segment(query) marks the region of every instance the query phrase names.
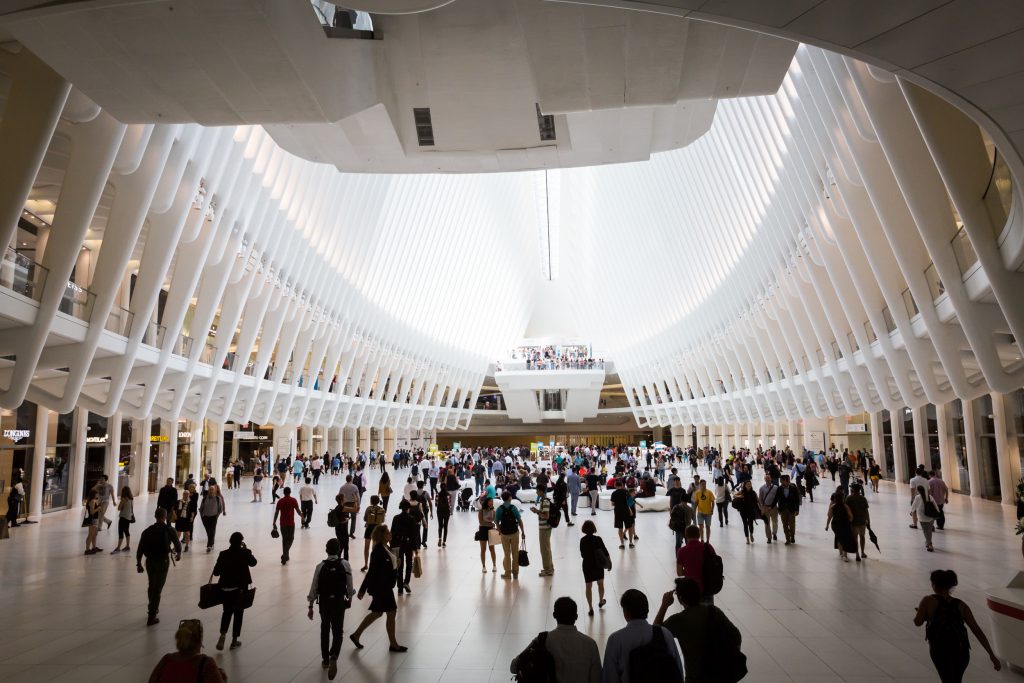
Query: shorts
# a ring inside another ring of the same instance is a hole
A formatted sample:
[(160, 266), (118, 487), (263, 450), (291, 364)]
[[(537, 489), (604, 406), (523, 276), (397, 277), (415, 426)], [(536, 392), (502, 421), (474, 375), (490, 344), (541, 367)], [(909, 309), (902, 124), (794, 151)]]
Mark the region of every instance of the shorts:
[(614, 528), (619, 529), (629, 529), (633, 527), (635, 520), (633, 516), (629, 514), (621, 514), (615, 513)]
[(713, 513), (706, 514), (698, 511), (696, 517), (696, 526), (706, 525), (710, 525), (713, 519)]
[(370, 540), (374, 529), (378, 525), (374, 524), (366, 524), (364, 531), (364, 540)]

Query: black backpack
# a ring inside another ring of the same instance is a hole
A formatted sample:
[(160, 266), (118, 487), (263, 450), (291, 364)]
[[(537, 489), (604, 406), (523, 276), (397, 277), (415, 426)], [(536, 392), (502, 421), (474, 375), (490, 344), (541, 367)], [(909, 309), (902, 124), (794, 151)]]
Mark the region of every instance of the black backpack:
[(721, 556), (714, 554), (710, 551), (709, 547), (705, 542), (702, 571), (702, 582), (704, 595), (711, 596), (718, 594), (722, 590), (724, 583), (724, 565)]
[(559, 526), (561, 519), (561, 508), (551, 505), (549, 508), (548, 525), (552, 528), (556, 528)]
[(928, 622), (926, 629), (926, 638), (932, 647), (949, 654), (966, 654), (970, 648), (966, 626), (960, 610), (960, 601), (956, 599), (943, 600), (939, 597), (937, 610), (934, 615)]
[(924, 502), (924, 513), (925, 515), (934, 519), (940, 517), (940, 513), (938, 509), (931, 498), (926, 498)]
[(722, 620), (726, 616), (713, 606), (707, 606), (708, 618), (706, 632), (706, 640), (707, 654), (702, 659), (703, 665), (711, 668), (702, 672), (708, 680), (712, 680), (711, 673), (715, 674), (713, 679), (719, 683), (736, 683), (744, 678), (748, 672), (746, 656), (740, 651), (740, 642), (728, 642), (721, 628)]
[(541, 632), (516, 659), (516, 670), (513, 678), (519, 683), (556, 683), (555, 663), (553, 657), (546, 648), (546, 642), (547, 632)]
[(341, 561), (325, 561), (322, 566), (318, 577), (317, 592), (321, 606), (333, 606), (342, 605), (347, 607), (350, 602), (347, 593), (348, 574)]
[(503, 510), (501, 519), (499, 523), (499, 532), (503, 535), (515, 534), (518, 530), (518, 522), (511, 505), (509, 505)]
[(663, 634), (663, 627), (654, 625), (652, 629), (652, 637), (651, 641), (630, 651), (628, 659), (630, 681), (637, 681), (650, 680), (659, 683), (684, 683), (684, 679), (675, 658), (674, 653), (670, 651)]
[(672, 531), (681, 532), (685, 530), (686, 514), (685, 503), (678, 503), (670, 512), (669, 527)]

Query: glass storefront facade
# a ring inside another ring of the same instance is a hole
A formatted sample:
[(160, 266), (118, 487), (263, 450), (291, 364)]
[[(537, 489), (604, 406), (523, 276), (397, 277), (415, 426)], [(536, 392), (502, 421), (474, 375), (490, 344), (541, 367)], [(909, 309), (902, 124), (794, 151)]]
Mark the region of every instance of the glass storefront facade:
[(970, 483), (967, 453), (967, 445), (963, 405), (958, 398), (950, 403), (948, 408), (951, 426), (951, 435), (955, 459), (959, 477), (959, 488), (953, 490), (959, 493), (970, 494)]
[(997, 444), (995, 433), (995, 423), (991, 396), (985, 395), (976, 400), (974, 405), (977, 420), (979, 457), (981, 465), (981, 495), (986, 498), (993, 499), (999, 499), (1001, 495), (1001, 489), (999, 479)]
[(32, 404), (25, 403), (16, 410), (3, 410), (0, 414), (0, 425), (2, 429), (0, 440), (0, 514), (6, 515), (8, 511), (8, 498), (11, 488), (20, 480), (25, 491), (25, 498), (21, 503), (20, 516), (25, 516), (29, 508), (30, 485), (34, 455), (35, 437), (36, 407)]

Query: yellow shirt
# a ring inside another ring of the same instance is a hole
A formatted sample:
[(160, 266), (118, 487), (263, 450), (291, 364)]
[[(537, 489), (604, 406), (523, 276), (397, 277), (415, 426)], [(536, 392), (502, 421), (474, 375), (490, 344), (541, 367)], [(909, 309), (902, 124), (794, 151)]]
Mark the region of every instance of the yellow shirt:
[(704, 491), (697, 490), (694, 494), (694, 498), (698, 512), (707, 515), (713, 515), (715, 499), (715, 495), (710, 491), (705, 489)]

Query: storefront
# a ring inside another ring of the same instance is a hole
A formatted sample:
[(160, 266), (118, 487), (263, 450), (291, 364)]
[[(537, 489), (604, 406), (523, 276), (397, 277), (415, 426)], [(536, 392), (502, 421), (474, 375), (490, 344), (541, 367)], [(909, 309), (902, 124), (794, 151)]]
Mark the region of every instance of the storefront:
[(999, 458), (997, 450), (997, 444), (993, 404), (991, 396), (986, 394), (976, 399), (974, 405), (978, 428), (978, 436), (979, 458), (981, 462), (981, 496), (993, 500), (999, 500), (1001, 496), (1001, 488), (999, 478)]
[[(264, 427), (250, 423), (245, 425), (238, 425), (233, 434), (234, 438), (234, 456), (243, 466), (245, 472), (253, 472), (256, 466), (260, 461), (261, 456), (267, 455), (269, 462), (270, 450), (273, 443), (273, 437), (274, 431), (272, 427)], [(314, 452), (318, 443), (314, 439)]]
[[(162, 433), (163, 421), (157, 417), (151, 420), (150, 440), (148, 464), (148, 491), (157, 491), (164, 484), (159, 479), (159, 468), (161, 460), (168, 455), (170, 437), (166, 434)], [(176, 423), (171, 426), (176, 427)]]
[(88, 416), (86, 439), (86, 459), (82, 494), (83, 500), (86, 495), (101, 479), (105, 473), (109, 476), (112, 484), (116, 482), (116, 478), (105, 472), (109, 447), (108, 419), (90, 412)]
[(961, 399), (954, 399), (949, 405), (949, 409), (952, 442), (955, 455), (955, 459), (958, 470), (959, 486), (955, 491), (966, 495), (970, 495), (970, 483), (967, 452), (967, 442), (963, 406)]
[(26, 496), (21, 505), (20, 516), (26, 516), (29, 506), (30, 485), (34, 451), (35, 435), (36, 408), (34, 404), (25, 403), (16, 410), (3, 410), (0, 414), (0, 424), (2, 431), (0, 438), (0, 514), (6, 515), (8, 511), (8, 498), (11, 488), (20, 481), (25, 491)]
[(43, 485), (42, 512), (66, 509), (71, 503), (68, 490), (70, 478), (74, 418), (72, 413), (60, 414), (49, 411), (47, 432), (48, 442), (45, 449), (45, 471)]
[(192, 423), (185, 421), (179, 421), (177, 425), (177, 453), (175, 471), (173, 475), (177, 483), (181, 483), (186, 481), (191, 470), (192, 459), (193, 455), (192, 450), (193, 438)]

